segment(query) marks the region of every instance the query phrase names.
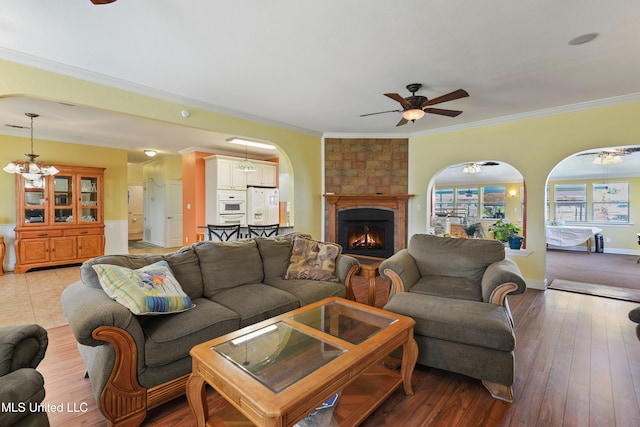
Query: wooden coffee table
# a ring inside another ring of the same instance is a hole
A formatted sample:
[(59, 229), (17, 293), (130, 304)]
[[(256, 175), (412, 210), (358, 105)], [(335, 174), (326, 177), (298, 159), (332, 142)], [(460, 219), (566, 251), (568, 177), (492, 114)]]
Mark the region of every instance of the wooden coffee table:
[[(341, 393), (333, 415), (340, 426), (353, 426), (362, 422), (390, 395), (402, 384), (406, 395), (413, 395), (411, 379), (418, 352), (413, 335), (414, 319), (344, 299), (332, 297), (242, 329), (196, 346), (190, 351), (193, 361), (193, 371), (187, 383), (187, 398), (197, 420), (197, 426), (214, 425), (246, 425), (269, 426), (293, 426), (336, 393)], [(231, 405), (209, 416), (205, 390), (205, 384), (211, 385)], [(400, 372), (386, 368), (381, 361), (399, 346), (403, 346), (403, 358)]]

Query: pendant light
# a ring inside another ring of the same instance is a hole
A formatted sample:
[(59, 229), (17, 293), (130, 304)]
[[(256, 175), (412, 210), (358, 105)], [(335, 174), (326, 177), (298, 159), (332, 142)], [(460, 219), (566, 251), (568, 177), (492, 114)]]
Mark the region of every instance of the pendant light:
[(17, 160), (8, 164), (2, 169), (8, 173), (20, 174), (27, 180), (37, 183), (42, 181), (44, 177), (57, 174), (60, 171), (54, 166), (48, 166), (41, 163), (36, 163), (36, 159), (40, 156), (33, 153), (33, 119), (39, 116), (38, 114), (30, 113), (25, 113), (26, 116), (30, 118), (31, 123), (30, 130), (30, 136), (31, 152), (28, 154), (24, 154), (30, 159), (27, 161), (21, 161)]
[(248, 158), (247, 148), (247, 144), (245, 144), (245, 159), (241, 162), (240, 162), (238, 166), (238, 170), (244, 172), (254, 172), (256, 171), (256, 167)]

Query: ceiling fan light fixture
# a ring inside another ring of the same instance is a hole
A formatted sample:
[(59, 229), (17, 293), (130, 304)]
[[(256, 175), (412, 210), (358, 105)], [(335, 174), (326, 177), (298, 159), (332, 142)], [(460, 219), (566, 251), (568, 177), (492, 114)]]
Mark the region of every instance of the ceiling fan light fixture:
[(156, 156), (157, 152), (157, 151), (150, 149), (146, 149), (145, 148), (144, 153), (147, 157), (152, 157)]
[(425, 116), (425, 112), (421, 109), (411, 109), (403, 112), (402, 116), (405, 120), (412, 121), (418, 120)]
[(468, 174), (472, 174), (479, 173), (482, 171), (480, 165), (476, 163), (467, 163), (463, 169), (463, 173)]
[(594, 164), (600, 164), (604, 165), (621, 163), (622, 159), (621, 155), (617, 153), (605, 152), (599, 152), (594, 158), (592, 162)]

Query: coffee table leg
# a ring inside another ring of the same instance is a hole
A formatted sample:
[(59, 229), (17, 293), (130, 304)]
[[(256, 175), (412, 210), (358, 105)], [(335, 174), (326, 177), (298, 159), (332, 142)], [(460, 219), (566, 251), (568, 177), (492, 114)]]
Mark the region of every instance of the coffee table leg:
[(188, 401), (191, 408), (196, 419), (196, 426), (201, 427), (206, 426), (206, 421), (208, 418), (208, 408), (206, 396), (205, 383), (204, 379), (197, 375), (191, 374), (186, 385), (186, 392)]
[(403, 345), (403, 353), (401, 369), (401, 373), (403, 380), (405, 395), (413, 395), (412, 384), (412, 375), (417, 360), (418, 352), (418, 347), (416, 342), (413, 337), (413, 328), (410, 332), (410, 337)]

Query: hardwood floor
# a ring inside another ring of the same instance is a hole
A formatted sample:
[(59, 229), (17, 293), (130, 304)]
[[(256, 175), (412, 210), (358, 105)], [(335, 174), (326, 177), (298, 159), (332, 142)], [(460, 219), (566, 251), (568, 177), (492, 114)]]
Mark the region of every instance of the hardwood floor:
[[(517, 339), (516, 358), (515, 402), (511, 404), (492, 399), (479, 381), (449, 372), (418, 366), (414, 374), (414, 396), (405, 396), (401, 390), (397, 391), (362, 424), (366, 427), (383, 426), (508, 426), (512, 425), (541, 426), (640, 426), (640, 343), (635, 334), (635, 324), (628, 320), (627, 313), (638, 304), (554, 290), (543, 291), (529, 290), (522, 295), (509, 297), (515, 323)], [(52, 426), (107, 426), (106, 422), (98, 412), (88, 380), (83, 378), (83, 365), (68, 326), (49, 329), (50, 345), (40, 370), (45, 377), (46, 402), (55, 405), (62, 403), (86, 409), (86, 412), (71, 413), (64, 411), (49, 414)], [(180, 398), (150, 412), (144, 426), (195, 425), (185, 398)], [(220, 406), (222, 400), (209, 389), (210, 411)]]
[[(383, 426), (566, 426), (640, 426), (640, 343), (635, 334), (635, 324), (628, 320), (627, 314), (637, 303), (555, 290), (540, 291), (528, 290), (525, 294), (509, 297), (516, 328), (516, 379), (514, 385), (515, 403), (509, 404), (492, 399), (478, 380), (439, 370), (418, 366), (413, 374), (414, 396), (406, 396), (399, 389), (362, 424), (366, 427)], [(33, 322), (45, 324), (49, 333), (49, 348), (39, 369), (45, 377), (46, 403), (64, 410), (48, 413), (52, 426), (106, 426), (107, 422), (98, 411), (89, 381), (83, 377), (84, 366), (69, 328), (61, 316), (59, 294), (66, 285), (79, 278), (78, 266), (32, 272), (25, 275), (6, 274), (0, 278), (0, 325)], [(186, 398), (182, 397), (151, 411), (143, 425), (150, 426), (195, 425)], [(383, 307), (388, 283), (378, 280), (376, 306)], [(210, 410), (216, 410), (223, 402), (211, 388), (208, 393)], [(366, 301), (367, 291), (364, 281), (355, 291), (357, 301)]]

